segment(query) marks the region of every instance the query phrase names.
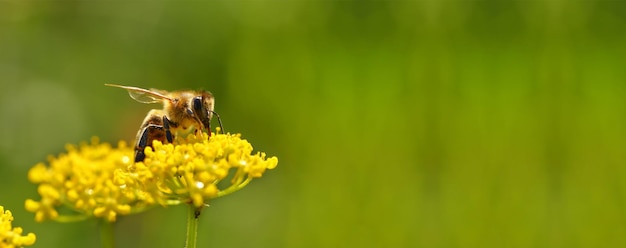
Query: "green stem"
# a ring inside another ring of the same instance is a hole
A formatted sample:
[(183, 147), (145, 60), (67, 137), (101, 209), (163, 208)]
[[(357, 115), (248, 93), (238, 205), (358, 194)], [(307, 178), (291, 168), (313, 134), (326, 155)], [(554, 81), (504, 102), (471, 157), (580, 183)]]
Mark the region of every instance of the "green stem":
[(58, 217), (53, 220), (60, 223), (66, 223), (83, 221), (88, 219), (93, 216), (83, 215), (59, 215)]
[(251, 177), (247, 177), (244, 181), (241, 181), (237, 183), (230, 186), (224, 190), (218, 192), (216, 197), (215, 198), (221, 197), (232, 193), (241, 189), (247, 185), (252, 179)]
[(197, 208), (192, 204), (188, 204), (189, 207), (188, 212), (187, 227), (186, 248), (196, 248), (197, 230), (198, 224), (198, 220), (201, 210), (201, 208)]
[(113, 248), (115, 247), (113, 222), (109, 222), (105, 220), (101, 220), (100, 223), (100, 232), (102, 247), (105, 248)]

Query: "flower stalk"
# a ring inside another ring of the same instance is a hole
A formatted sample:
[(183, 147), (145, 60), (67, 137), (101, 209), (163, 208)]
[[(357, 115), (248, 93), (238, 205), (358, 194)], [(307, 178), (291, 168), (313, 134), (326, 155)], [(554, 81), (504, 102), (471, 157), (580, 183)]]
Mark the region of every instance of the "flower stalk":
[(186, 243), (185, 247), (188, 248), (196, 248), (197, 236), (198, 221), (202, 208), (198, 208), (196, 207), (192, 204), (188, 204), (187, 225)]
[(100, 220), (100, 239), (101, 237), (102, 248), (114, 248), (115, 246), (114, 231), (114, 224), (113, 222), (109, 222), (105, 220)]

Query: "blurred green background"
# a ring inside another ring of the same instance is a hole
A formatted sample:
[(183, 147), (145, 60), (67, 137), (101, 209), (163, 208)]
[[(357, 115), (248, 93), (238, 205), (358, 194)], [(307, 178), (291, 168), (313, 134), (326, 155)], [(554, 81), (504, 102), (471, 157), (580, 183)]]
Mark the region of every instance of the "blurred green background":
[[(302, 1), (250, 0), (236, 1), (0, 1), (0, 204), (14, 211), (14, 224), (38, 235), (37, 247), (99, 247), (96, 221), (68, 224), (34, 222), (34, 215), (23, 210), (24, 199), (37, 198), (36, 187), (27, 181), (26, 171), (36, 163), (64, 151), (64, 144), (85, 141), (95, 134), (105, 141), (132, 140), (147, 110), (160, 106), (135, 103), (123, 90), (104, 86), (105, 82), (159, 89), (208, 89), (216, 96), (216, 111), (221, 115), (227, 132), (241, 132), (257, 149), (279, 157), (279, 166), (237, 193), (214, 201), (201, 217), (199, 247), (626, 247), (626, 69), (626, 3), (622, 1), (408, 1)], [(118, 247), (183, 247), (186, 207), (177, 206), (120, 219), (116, 228)]]

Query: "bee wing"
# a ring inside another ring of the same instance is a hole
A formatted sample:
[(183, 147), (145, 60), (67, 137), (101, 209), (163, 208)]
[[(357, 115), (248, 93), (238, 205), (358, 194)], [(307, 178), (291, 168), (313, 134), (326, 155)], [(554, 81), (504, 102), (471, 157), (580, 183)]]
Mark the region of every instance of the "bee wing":
[(137, 101), (141, 103), (156, 103), (161, 102), (164, 98), (171, 101), (172, 99), (166, 96), (167, 92), (162, 90), (150, 89), (151, 90), (135, 87), (129, 86), (125, 86), (113, 84), (104, 84), (107, 86), (116, 87), (126, 89), (129, 93), (130, 97)]

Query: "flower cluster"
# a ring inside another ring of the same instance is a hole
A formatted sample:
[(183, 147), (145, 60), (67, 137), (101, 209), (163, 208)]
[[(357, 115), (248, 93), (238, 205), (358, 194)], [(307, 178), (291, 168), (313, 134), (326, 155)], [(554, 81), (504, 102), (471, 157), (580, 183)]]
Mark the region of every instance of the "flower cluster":
[(24, 236), (22, 235), (23, 231), (21, 227), (12, 227), (13, 216), (10, 210), (4, 210), (4, 206), (0, 206), (0, 247), (5, 247), (9, 248), (18, 247), (29, 246), (34, 244), (36, 240), (35, 234), (29, 233)]
[[(201, 207), (210, 199), (226, 195), (240, 189), (246, 185), (254, 178), (261, 177), (266, 169), (272, 169), (276, 166), (278, 161), (276, 157), (267, 158), (265, 153), (252, 153), (253, 147), (248, 141), (241, 139), (240, 135), (222, 134), (217, 134), (210, 137), (205, 132), (200, 135), (189, 135), (184, 139), (180, 139), (172, 144), (163, 144), (156, 140), (153, 145), (154, 151), (148, 147), (145, 151), (146, 157), (144, 161), (131, 165), (126, 173), (117, 174), (117, 182), (121, 185), (130, 185), (134, 188), (142, 190), (146, 195), (150, 195), (164, 205), (173, 205), (183, 203)], [(220, 183), (229, 177), (229, 182)]]
[[(133, 163), (133, 149), (122, 142), (115, 148), (94, 138), (90, 144), (82, 144), (78, 147), (69, 145), (65, 154), (49, 158), (49, 166), (42, 163), (38, 164), (29, 171), (29, 180), (39, 185), (38, 190), (41, 200), (37, 201), (28, 199), (25, 204), (27, 210), (35, 213), (37, 222), (49, 219), (60, 221), (72, 221), (95, 217), (102, 218), (110, 222), (115, 221), (117, 216), (140, 212), (157, 205), (193, 204), (197, 208), (204, 206), (208, 200), (226, 195), (242, 188), (254, 178), (261, 177), (265, 170), (274, 168), (278, 161), (276, 157), (266, 157), (265, 153), (252, 153), (252, 145), (237, 134), (213, 134), (199, 133), (198, 135), (192, 134), (185, 138), (177, 138), (173, 144), (163, 144), (157, 141), (153, 142), (153, 148), (147, 147), (145, 151), (146, 157), (143, 162)], [(58, 210), (62, 207), (70, 208), (76, 215), (61, 215)]]
[[(40, 201), (28, 199), (25, 204), (26, 209), (36, 214), (35, 219), (40, 222), (47, 219), (51, 219), (62, 222), (81, 220), (93, 216), (115, 222), (117, 215), (129, 214), (132, 208), (140, 208), (150, 205), (150, 199), (145, 199), (135, 193), (133, 189), (122, 187), (113, 182), (115, 171), (119, 169), (125, 169), (132, 164), (133, 150), (124, 142), (120, 142), (117, 148), (113, 148), (109, 143), (100, 143), (97, 138), (93, 138), (90, 144), (83, 143), (78, 146), (66, 145), (67, 153), (58, 156), (49, 158), (49, 165), (40, 163), (31, 168), (28, 174), (28, 178), (32, 183), (39, 184), (38, 192), (41, 197)], [(76, 214), (66, 215), (60, 215), (58, 211), (61, 207), (67, 208)]]

